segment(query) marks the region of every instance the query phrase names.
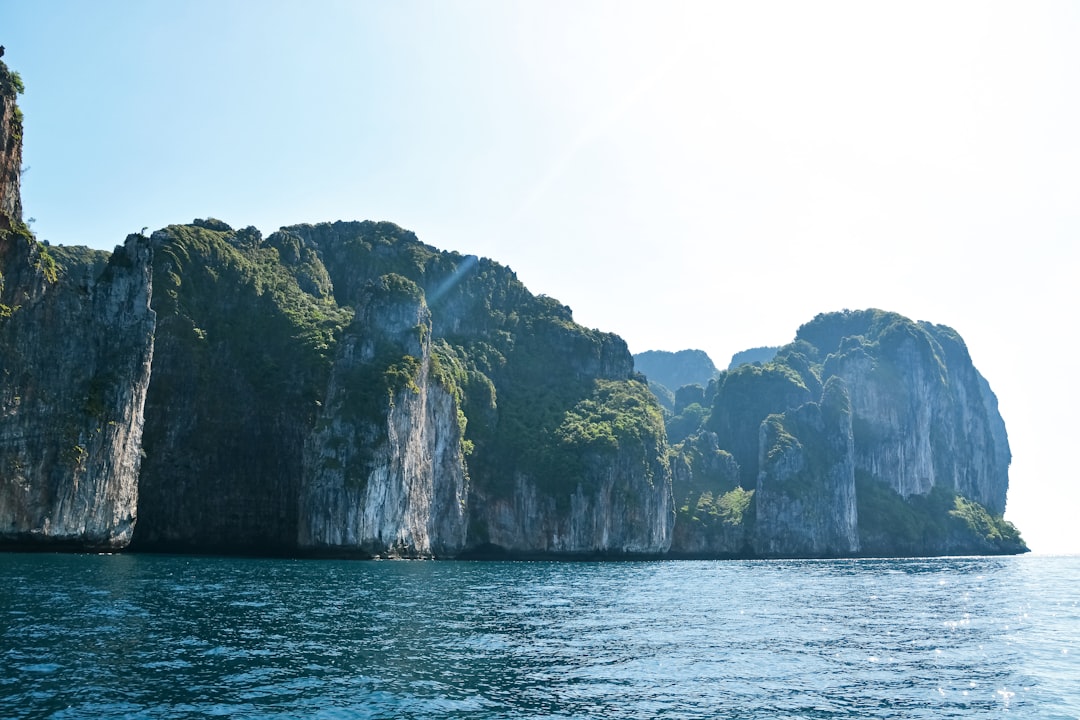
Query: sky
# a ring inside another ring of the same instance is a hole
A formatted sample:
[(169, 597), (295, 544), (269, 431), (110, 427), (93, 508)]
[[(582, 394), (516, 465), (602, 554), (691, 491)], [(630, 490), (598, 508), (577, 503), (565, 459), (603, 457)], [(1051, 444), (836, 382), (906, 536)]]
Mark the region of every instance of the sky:
[(703, 348), (721, 368), (739, 349), (790, 342), (800, 325), (822, 312), (876, 307), (955, 328), (998, 397), (1013, 452), (1007, 514), (1037, 553), (1080, 552), (1080, 484), (1069, 456), (1080, 392), (1071, 378), (1080, 282), (1080, 42), (1080, 5), (1072, 2), (702, 2), (435, 0), (281, 2), (274, 0), (0, 0), (0, 36), (5, 62), (25, 80), (23, 209), (39, 239), (111, 250), (130, 233), (209, 216), (269, 233), (286, 224), (363, 219), (394, 221), (438, 248), (490, 257), (512, 268), (533, 293), (551, 295), (571, 307), (578, 322), (622, 335), (633, 352)]

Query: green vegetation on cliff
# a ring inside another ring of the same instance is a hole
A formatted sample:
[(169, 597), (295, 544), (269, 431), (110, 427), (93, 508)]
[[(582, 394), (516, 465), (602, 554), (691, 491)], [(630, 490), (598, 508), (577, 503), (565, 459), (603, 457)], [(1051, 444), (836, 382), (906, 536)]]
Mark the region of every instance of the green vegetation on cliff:
[(256, 231), (236, 232), (220, 221), (207, 220), (157, 231), (151, 238), (154, 252), (152, 305), (157, 313), (155, 351), (145, 414), (144, 447), (147, 452), (140, 479), (140, 518), (135, 539), (137, 546), (199, 549), (229, 546), (242, 551), (285, 549), (296, 542), (296, 487), (301, 475), (303, 442), (321, 405), (340, 336), (353, 316), (352, 310), (301, 289), (297, 267), (285, 263), (277, 249), (260, 242)]
[[(616, 456), (650, 466), (667, 452), (662, 415), (619, 337), (575, 325), (570, 310), (553, 299), (530, 294), (510, 270), (486, 259), (438, 251), (391, 223), (339, 223), (288, 227), (264, 239), (253, 228), (237, 231), (212, 218), (154, 233), (154, 305), (159, 317), (158, 348), (147, 407), (146, 446), (156, 456), (146, 462), (145, 518), (172, 529), (155, 537), (153, 528), (138, 534), (149, 545), (166, 545), (197, 533), (188, 518), (207, 512), (204, 497), (217, 493), (220, 507), (204, 537), (225, 532), (227, 517), (249, 543), (263, 542), (265, 534), (290, 534), (296, 519), (289, 474), (301, 476), (299, 449), (314, 426), (333, 371), (345, 353), (356, 355), (336, 377), (335, 412), (362, 430), (365, 444), (385, 441), (386, 413), (398, 390), (417, 392), (423, 371), (455, 398), (462, 453), (467, 458), (473, 503), (513, 497), (516, 478), (526, 478), (562, 508), (576, 489), (592, 490), (596, 458), (610, 465)], [(245, 493), (280, 519), (265, 532), (253, 526), (257, 517), (241, 507)], [(421, 346), (430, 341), (430, 370), (424, 370)], [(430, 326), (417, 320), (417, 306), (430, 311)], [(180, 466), (186, 478), (177, 484), (170, 477)], [(219, 478), (234, 478), (223, 493)], [(264, 449), (256, 462), (250, 448)], [(162, 509), (176, 504), (188, 510)]]
[[(780, 468), (786, 494), (804, 504), (816, 498), (818, 481), (848, 453), (856, 472), (857, 524), (862, 554), (927, 554), (969, 552), (1021, 552), (1025, 548), (1015, 529), (1001, 517), (1010, 455), (1005, 431), (990, 388), (974, 368), (958, 333), (949, 328), (911, 320), (894, 313), (874, 309), (820, 314), (799, 329), (793, 342), (772, 352), (772, 360), (740, 365), (723, 373), (701, 393), (703, 403), (680, 405), (677, 396), (667, 427), (670, 441), (676, 443), (675, 484), (679, 517), (701, 518), (729, 486), (700, 486), (692, 494), (677, 468), (701, 465), (699, 445), (710, 435), (717, 448), (731, 453), (740, 488), (757, 487), (761, 460)], [(836, 431), (823, 432), (815, 423), (795, 422), (800, 407), (820, 402), (822, 411), (844, 407), (849, 414), (853, 449), (846, 452)], [(842, 402), (823, 402), (841, 379), (848, 389)], [(755, 512), (763, 498), (755, 496), (749, 511)], [(701, 542), (675, 533), (682, 543)], [(840, 513), (821, 506), (814, 513)], [(759, 536), (778, 531), (758, 527)]]
[(25, 91), (25, 86), (19, 73), (9, 69), (6, 64), (0, 61), (0, 95), (10, 95), (17, 94), (22, 95)]
[(938, 486), (925, 495), (915, 495), (905, 499), (885, 484), (864, 472), (857, 472), (856, 477), (861, 553), (868, 555), (888, 555), (921, 554), (926, 547), (938, 548), (940, 553), (957, 554), (1005, 553), (1023, 552), (1027, 549), (1016, 528), (1000, 516), (991, 515), (986, 509), (946, 488)]
[(771, 363), (764, 366), (745, 365), (721, 375), (711, 410), (703, 424), (704, 428), (717, 434), (721, 446), (731, 451), (739, 464), (741, 482), (752, 487), (757, 478), (758, 464), (759, 425), (766, 417), (812, 400), (814, 396), (797, 370), (785, 363)]
[(620, 337), (585, 328), (574, 323), (570, 309), (549, 297), (532, 295), (510, 269), (486, 259), (437, 250), (420, 242), (412, 233), (388, 222), (339, 223), (287, 227), (266, 241), (279, 247), (288, 240), (294, 254), (312, 250), (323, 261), (338, 303), (355, 303), (365, 285), (377, 277), (391, 275), (407, 279), (422, 291), (431, 313), (437, 371), (458, 396), (464, 420), (473, 492), (485, 498), (509, 497), (518, 476), (532, 478), (541, 490), (561, 498), (585, 480), (584, 462), (587, 455), (614, 448), (649, 447), (648, 453), (663, 455), (664, 439), (660, 409), (643, 384), (632, 375), (632, 361)]
[[(339, 223), (288, 227), (264, 239), (254, 227), (235, 230), (217, 219), (168, 227), (152, 235), (152, 308), (157, 312), (153, 364), (146, 401), (137, 546), (151, 548), (286, 552), (294, 548), (302, 520), (298, 499), (314, 437), (318, 435), (320, 468), (344, 472), (347, 493), (361, 493), (384, 462), (392, 408), (434, 384), (444, 389), (439, 443), (449, 437), (468, 481), (451, 501), (473, 513), (467, 545), (483, 546), (524, 520), (508, 512), (555, 512), (537, 526), (551, 537), (575, 504), (579, 512), (672, 513), (672, 550), (681, 555), (724, 556), (784, 553), (770, 538), (800, 536), (775, 523), (808, 523), (805, 536), (820, 546), (824, 532), (843, 536), (845, 517), (830, 515), (844, 497), (857, 499), (857, 536), (862, 554), (1023, 551), (1023, 541), (1000, 513), (1009, 452), (995, 402), (955, 331), (876, 310), (818, 315), (768, 361), (745, 364), (669, 393), (666, 415), (619, 337), (575, 324), (569, 309), (551, 298), (529, 294), (511, 270), (489, 260), (436, 250), (391, 223)], [(18, 236), (21, 265), (2, 268), (0, 321), (20, 311), (11, 284), (55, 286), (82, 292), (131, 267), (133, 255), (44, 246), (20, 228), (3, 232), (6, 239)], [(103, 425), (121, 376), (103, 371), (87, 379), (85, 396), (71, 406), (79, 420)], [(71, 467), (87, 465), (88, 443), (74, 431), (59, 456)], [(643, 515), (642, 528), (662, 520)]]

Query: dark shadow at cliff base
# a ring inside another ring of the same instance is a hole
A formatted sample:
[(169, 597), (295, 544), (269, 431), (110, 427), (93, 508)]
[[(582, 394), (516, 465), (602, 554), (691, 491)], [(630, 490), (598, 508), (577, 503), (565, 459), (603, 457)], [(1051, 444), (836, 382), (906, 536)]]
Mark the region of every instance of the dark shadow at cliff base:
[(659, 553), (607, 552), (587, 552), (563, 553), (518, 551), (491, 544), (484, 544), (461, 552), (453, 559), (468, 561), (476, 560), (493, 561), (534, 561), (591, 562), (645, 561), (671, 559), (667, 555)]
[(130, 552), (126, 549), (107, 545), (89, 545), (79, 542), (56, 541), (50, 538), (45, 540), (25, 539), (6, 541), (0, 541), (0, 552), (11, 553), (30, 553), (53, 554), (57, 553), (70, 554), (112, 554)]
[(836, 555), (760, 555), (752, 553), (731, 553), (709, 554), (677, 552), (662, 554), (589, 552), (585, 553), (553, 553), (512, 551), (496, 546), (477, 547), (455, 555), (407, 555), (387, 553), (374, 554), (358, 550), (332, 549), (302, 550), (278, 547), (237, 547), (228, 549), (171, 545), (120, 549), (106, 546), (85, 546), (77, 543), (24, 541), (0, 544), (0, 553), (43, 553), (161, 555), (201, 557), (225, 557), (327, 560), (402, 560), (481, 561), (617, 562), (634, 561), (733, 561), (756, 560), (827, 560), (922, 559), (952, 557), (995, 557), (1021, 555), (1031, 552), (1027, 547), (975, 552), (960, 550), (953, 552), (919, 554), (907, 552)]

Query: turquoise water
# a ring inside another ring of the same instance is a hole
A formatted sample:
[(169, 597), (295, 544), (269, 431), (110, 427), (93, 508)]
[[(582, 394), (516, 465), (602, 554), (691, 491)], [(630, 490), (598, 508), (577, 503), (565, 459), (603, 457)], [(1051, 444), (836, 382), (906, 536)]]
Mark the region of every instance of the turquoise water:
[(1080, 718), (1080, 558), (1027, 557), (914, 560), (591, 563), (379, 562), (201, 558), (195, 557), (0, 554), (0, 718), (192, 718), (212, 715), (275, 718)]

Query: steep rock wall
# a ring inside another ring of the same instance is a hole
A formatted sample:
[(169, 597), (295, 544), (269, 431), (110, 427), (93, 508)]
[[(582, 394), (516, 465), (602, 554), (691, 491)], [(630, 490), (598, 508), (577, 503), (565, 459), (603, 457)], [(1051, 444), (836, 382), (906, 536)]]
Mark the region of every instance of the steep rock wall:
[(674, 518), (668, 475), (660, 463), (647, 468), (631, 453), (617, 457), (590, 457), (585, 478), (568, 497), (554, 494), (540, 484), (523, 475), (515, 477), (512, 493), (486, 498), (477, 498), (472, 507), (473, 523), (482, 526), (486, 549), (527, 556), (548, 554), (566, 556), (627, 555), (661, 555), (670, 549)]
[(149, 305), (151, 249), (145, 237), (132, 236), (111, 254), (40, 246), (27, 235), (0, 231), (0, 305), (6, 317), (0, 317), (0, 378), (0, 534), (0, 541), (9, 544), (111, 549), (124, 547), (130, 540), (135, 522), (144, 406), (153, 352), (155, 316)]
[(723, 375), (718, 382), (711, 414), (705, 428), (716, 433), (721, 447), (732, 453), (740, 468), (740, 482), (747, 487), (753, 487), (758, 476), (759, 440), (758, 428), (762, 420), (770, 414), (780, 413), (816, 399), (817, 395), (799, 374), (786, 365), (776, 364), (765, 366), (744, 365)]
[(1007, 438), (993, 393), (973, 365), (962, 341), (951, 329), (922, 323), (896, 323), (883, 330), (874, 342), (858, 337), (846, 338), (839, 351), (825, 361), (824, 375), (843, 377), (851, 393), (857, 468), (886, 483), (901, 496), (925, 495), (937, 486), (948, 488), (998, 514), (1004, 513), (1010, 456)]
[(687, 439), (675, 448), (671, 458), (672, 482), (676, 511), (676, 518), (670, 551), (673, 555), (681, 557), (737, 557), (752, 554), (750, 543), (753, 535), (751, 505), (754, 489), (744, 490), (739, 483), (739, 468), (732, 455), (720, 447), (716, 433), (704, 431)]
[(989, 385), (973, 364), (965, 344), (956, 332), (945, 326), (920, 323), (920, 327), (936, 341), (947, 372), (945, 379), (949, 398), (938, 408), (938, 421), (944, 448), (935, 457), (937, 475), (945, 486), (982, 505), (991, 513), (1002, 514), (1005, 510), (1011, 454), (1004, 422), (998, 410), (997, 399)]
[(17, 85), (16, 78), (4, 63), (0, 60), (0, 229), (12, 229), (14, 224), (22, 221), (22, 211), (20, 185), (22, 166), (22, 137), (23, 127), (21, 115), (16, 102), (19, 89)]
[[(431, 335), (438, 341), (440, 356), (456, 367), (460, 406), (466, 425), (464, 440), (474, 450), (468, 455), (470, 531), (465, 548), (497, 547), (510, 552), (577, 554), (609, 552), (657, 553), (669, 545), (671, 526), (670, 473), (662, 459), (665, 452), (662, 423), (655, 401), (634, 377), (632, 359), (622, 338), (575, 325), (570, 309), (550, 298), (532, 295), (509, 269), (483, 258), (438, 251), (419, 242), (413, 234), (389, 223), (364, 222), (294, 226), (270, 237), (267, 242), (315, 253), (324, 262), (338, 303), (357, 304), (371, 279), (388, 272), (411, 280), (421, 291), (431, 312)], [(633, 406), (634, 418), (624, 417), (623, 428), (636, 428), (624, 438), (606, 437), (599, 449), (566, 425), (580, 408), (588, 425), (603, 425), (605, 412), (620, 414), (623, 401)], [(632, 497), (641, 499), (642, 507), (633, 506)]]
[(215, 220), (173, 227), (153, 233), (155, 290), (153, 303), (159, 317), (157, 344), (146, 407), (145, 459), (140, 476), (139, 524), (133, 540), (134, 549), (242, 553), (290, 553), (296, 550), (299, 490), (305, 443), (325, 391), (335, 330), (325, 328), (339, 310), (300, 288), (292, 267), (280, 261), (277, 251), (261, 247), (256, 233), (234, 230)]
[(936, 392), (942, 380), (937, 365), (929, 367), (920, 361), (917, 347), (913, 341), (905, 341), (887, 358), (877, 357), (856, 342), (848, 344), (843, 353), (830, 358), (824, 372), (843, 378), (850, 388), (856, 440), (857, 467), (889, 484), (901, 496), (924, 495), (934, 487), (936, 478), (932, 439)]
[(307, 444), (300, 502), (299, 547), (314, 552), (416, 557), (453, 555), (461, 551), (465, 542), (468, 481), (463, 454), (459, 408), (452, 391), (442, 385), (432, 371), (430, 315), (419, 289), (403, 278), (385, 279), (365, 291), (355, 320), (340, 345), (322, 413)]
[(820, 403), (809, 403), (782, 414), (769, 416), (760, 426), (760, 469), (755, 497), (756, 505), (755, 554), (765, 557), (824, 557), (845, 556), (858, 553), (859, 545), (850, 400), (842, 381), (833, 378), (826, 384)]

